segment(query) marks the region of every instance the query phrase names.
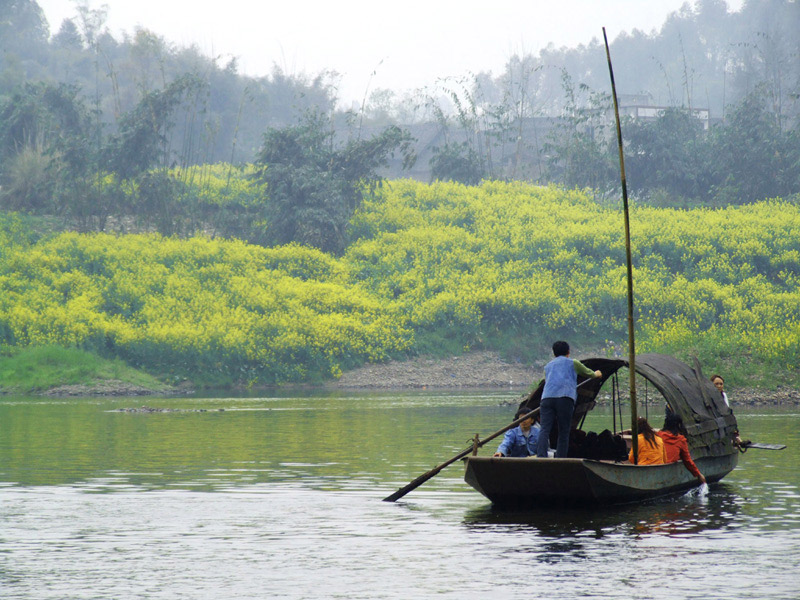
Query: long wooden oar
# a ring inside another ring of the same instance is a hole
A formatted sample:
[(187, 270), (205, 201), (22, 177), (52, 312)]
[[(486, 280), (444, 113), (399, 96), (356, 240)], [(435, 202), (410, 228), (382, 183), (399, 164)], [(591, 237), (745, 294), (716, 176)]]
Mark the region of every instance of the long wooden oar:
[(433, 477), (446, 467), (471, 453), (476, 447), (480, 447), (510, 429), (518, 425), (523, 421), (534, 416), (539, 413), (540, 408), (536, 408), (515, 420), (506, 426), (489, 436), (466, 449), (447, 461), (418, 477), (383, 500), (389, 502), (394, 502)]
[[(534, 416), (539, 413), (541, 407), (537, 407), (486, 438), (477, 442), (454, 457), (431, 470), (415, 479), (408, 484), (389, 496), (382, 500), (389, 502), (394, 502), (416, 488), (436, 475), (443, 469), (456, 461), (465, 457), (475, 449), (481, 447), (488, 442), (512, 428), (516, 426), (526, 419)], [(593, 380), (592, 378), (587, 378), (575, 387), (579, 388), (586, 383)]]

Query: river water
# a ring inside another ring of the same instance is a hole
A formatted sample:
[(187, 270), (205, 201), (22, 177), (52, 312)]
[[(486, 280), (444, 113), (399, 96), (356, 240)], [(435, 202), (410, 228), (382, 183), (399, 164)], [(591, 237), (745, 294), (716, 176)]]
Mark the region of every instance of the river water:
[[(329, 394), (312, 392), (248, 398), (70, 399), (0, 397), (0, 599), (122, 599), (511, 598), (615, 598), (800, 599), (800, 408), (735, 408), (743, 436), (759, 442), (788, 444), (784, 451), (751, 450), (741, 456), (737, 469), (705, 496), (694, 493), (633, 506), (596, 510), (499, 511), (463, 482), (463, 467), (458, 462), (395, 504), (380, 499), (466, 447), (473, 434), (487, 435), (511, 420), (515, 392), (490, 392)], [(611, 425), (610, 410), (597, 407), (586, 424), (598, 431)], [(175, 412), (119, 412), (145, 403), (151, 407), (181, 409)], [(659, 409), (653, 406), (651, 422), (658, 424)], [(496, 446), (492, 441), (481, 453), (492, 453)]]

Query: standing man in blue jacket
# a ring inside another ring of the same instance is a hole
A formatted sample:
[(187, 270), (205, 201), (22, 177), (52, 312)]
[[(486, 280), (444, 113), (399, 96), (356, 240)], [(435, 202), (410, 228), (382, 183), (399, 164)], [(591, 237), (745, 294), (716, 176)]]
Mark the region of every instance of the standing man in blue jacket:
[(567, 458), (571, 423), (577, 397), (577, 374), (594, 378), (602, 377), (601, 370), (593, 371), (577, 360), (569, 359), (570, 349), (567, 341), (556, 341), (552, 346), (554, 357), (545, 367), (545, 383), (540, 404), (541, 429), (538, 440), (537, 457), (547, 457), (552, 426), (556, 422), (558, 429), (558, 437), (555, 458)]

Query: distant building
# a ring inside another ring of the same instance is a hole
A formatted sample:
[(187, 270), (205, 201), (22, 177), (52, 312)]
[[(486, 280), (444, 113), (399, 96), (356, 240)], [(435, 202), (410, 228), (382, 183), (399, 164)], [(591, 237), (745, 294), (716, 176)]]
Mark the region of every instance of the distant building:
[[(621, 94), (618, 98), (619, 108), (621, 116), (628, 116), (638, 120), (647, 121), (656, 121), (665, 110), (673, 107), (654, 105), (651, 94)], [(702, 123), (703, 130), (708, 130), (711, 120), (709, 108), (692, 108), (688, 111)]]

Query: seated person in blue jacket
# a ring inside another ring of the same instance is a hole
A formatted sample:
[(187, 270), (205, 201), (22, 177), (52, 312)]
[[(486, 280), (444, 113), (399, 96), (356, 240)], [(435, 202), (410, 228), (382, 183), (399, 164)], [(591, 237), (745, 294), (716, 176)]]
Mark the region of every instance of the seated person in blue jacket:
[[(535, 421), (534, 415), (529, 418), (524, 420), (517, 426), (507, 431), (502, 442), (493, 457), (525, 457), (535, 455), (537, 447), (540, 426)], [(514, 420), (518, 419), (524, 415), (532, 412), (532, 409), (525, 407), (518, 410)]]

